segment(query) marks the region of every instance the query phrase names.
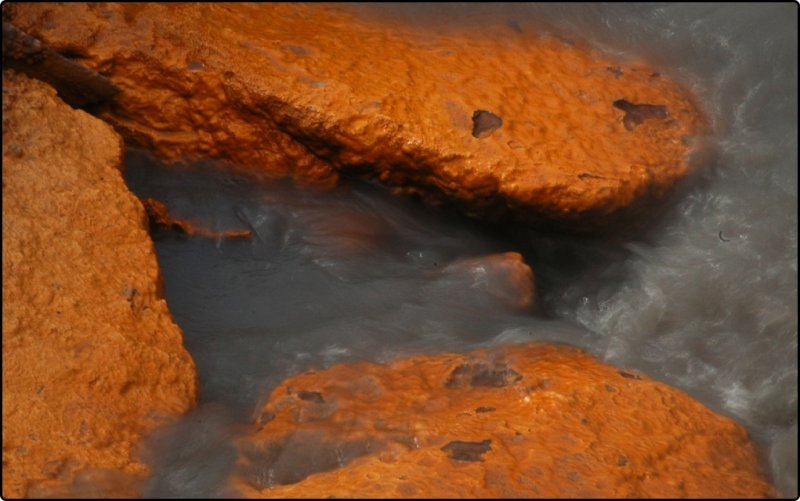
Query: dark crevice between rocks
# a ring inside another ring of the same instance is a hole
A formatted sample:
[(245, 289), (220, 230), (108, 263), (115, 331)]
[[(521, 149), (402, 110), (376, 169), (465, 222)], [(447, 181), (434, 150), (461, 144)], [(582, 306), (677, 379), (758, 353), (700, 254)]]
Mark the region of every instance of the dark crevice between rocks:
[(107, 78), (85, 66), (49, 48), (40, 41), (4, 20), (3, 24), (3, 68), (11, 68), (24, 73), (33, 78), (41, 80), (53, 86), (64, 101), (73, 107), (91, 111), (102, 103), (110, 99), (119, 92), (119, 88)]

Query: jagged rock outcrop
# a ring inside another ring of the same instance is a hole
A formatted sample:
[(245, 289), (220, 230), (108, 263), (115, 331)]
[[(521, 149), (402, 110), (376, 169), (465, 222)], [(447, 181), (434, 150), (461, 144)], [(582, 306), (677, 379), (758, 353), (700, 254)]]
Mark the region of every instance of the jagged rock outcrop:
[(138, 495), (137, 482), (147, 474), (147, 467), (132, 456), (135, 444), (143, 434), (195, 405), (197, 389), (194, 363), (182, 345), (182, 333), (173, 321), (160, 291), (160, 276), (143, 206), (127, 189), (121, 176), (122, 140), (108, 124), (64, 104), (50, 86), (6, 70), (3, 74), (2, 258), (3, 262), (3, 312), (2, 335), (3, 379), (3, 497), (128, 497)]
[(744, 429), (729, 419), (715, 414), (682, 392), (634, 372), (615, 369), (574, 348), (535, 343), (469, 353), (420, 356), (382, 365), (366, 363), (339, 365), (323, 371), (312, 371), (287, 379), (275, 389), (258, 417), (256, 429), (240, 445), (239, 462), (230, 489), (248, 497), (379, 497), (384, 498), (425, 497), (436, 498), (577, 497), (581, 498), (638, 497), (766, 497), (776, 494), (759, 472), (757, 454)]
[(302, 4), (27, 4), (8, 5), (8, 18), (21, 29), (106, 76), (121, 91), (108, 108), (96, 111), (126, 136), (167, 158), (210, 156), (320, 184), (333, 183), (341, 172), (378, 179), (397, 191), (456, 208), (472, 216), (490, 220), (507, 217), (525, 222), (597, 232), (615, 222), (637, 219), (646, 208), (664, 199), (672, 186), (688, 172), (687, 154), (694, 136), (702, 133), (702, 119), (686, 90), (642, 65), (618, 63), (592, 50), (552, 38), (537, 38), (514, 24), (484, 27), (487, 36), (442, 34), (360, 17), (342, 5)]

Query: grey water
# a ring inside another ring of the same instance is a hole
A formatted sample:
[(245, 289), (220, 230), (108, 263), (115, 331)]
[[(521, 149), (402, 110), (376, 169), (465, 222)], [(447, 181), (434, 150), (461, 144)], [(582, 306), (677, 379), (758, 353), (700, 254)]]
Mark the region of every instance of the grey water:
[[(149, 497), (229, 496), (223, 485), (236, 457), (235, 442), (277, 382), (306, 369), (359, 360), (381, 361), (424, 352), (459, 351), (511, 342), (550, 340), (579, 346), (616, 366), (638, 370), (687, 392), (708, 407), (743, 424), (763, 451), (763, 466), (783, 497), (797, 497), (797, 7), (794, 3), (754, 4), (387, 4), (358, 6), (364, 15), (385, 16), (420, 25), (447, 22), (480, 25), (489, 16), (512, 19), (521, 29), (581, 39), (616, 58), (637, 58), (691, 89), (711, 121), (719, 154), (676, 192), (668, 210), (639, 234), (623, 238), (594, 238), (539, 233), (519, 227), (488, 227), (393, 197), (380, 187), (347, 180), (331, 193), (316, 192), (212, 167), (208, 161), (165, 169), (140, 151), (128, 154), (126, 178), (136, 194), (164, 200), (174, 213), (216, 229), (251, 229), (255, 236), (249, 240), (192, 238), (168, 232), (153, 233), (169, 307), (185, 334), (185, 343), (198, 365), (202, 404), (181, 422), (156, 434), (142, 453), (155, 472), (143, 492)], [(524, 293), (492, 256), (511, 251), (521, 253), (535, 272), (539, 308), (514, 306), (507, 298)]]

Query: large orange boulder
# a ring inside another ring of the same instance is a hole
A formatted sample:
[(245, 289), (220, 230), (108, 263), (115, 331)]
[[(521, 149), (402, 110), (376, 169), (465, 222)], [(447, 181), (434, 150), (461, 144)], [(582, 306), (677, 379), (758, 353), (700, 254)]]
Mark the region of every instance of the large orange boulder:
[(416, 497), (450, 498), (491, 497), (666, 497), (766, 497), (776, 494), (759, 472), (758, 456), (744, 429), (729, 419), (715, 414), (682, 392), (652, 380), (642, 374), (615, 369), (574, 348), (535, 343), (469, 353), (420, 356), (383, 365), (363, 363), (336, 366), (325, 371), (311, 371), (286, 380), (276, 388), (259, 415), (257, 427), (241, 445), (238, 466), (230, 484), (232, 491), (249, 497), (380, 497), (385, 498)]
[(135, 445), (143, 434), (194, 406), (198, 394), (194, 363), (182, 345), (182, 334), (172, 319), (160, 290), (160, 276), (143, 206), (127, 189), (121, 175), (122, 141), (108, 124), (64, 104), (49, 85), (6, 71), (3, 75), (2, 247), (3, 472), (3, 497), (136, 496), (137, 482), (147, 474), (147, 467), (132, 456)]
[(563, 228), (599, 230), (607, 224), (637, 216), (646, 207), (662, 199), (689, 170), (687, 156), (694, 136), (702, 133), (702, 119), (686, 90), (641, 64), (615, 61), (586, 47), (524, 33), (516, 24), (483, 26), (481, 35), (413, 29), (402, 24), (363, 18), (347, 6), (314, 4), (60, 4), (29, 3), (7, 6), (8, 18), (19, 28), (108, 77), (121, 90), (110, 107), (97, 112), (128, 137), (167, 158), (209, 156), (322, 184), (332, 183), (341, 172), (378, 179), (401, 192), (457, 208), (470, 215), (486, 219), (509, 217), (532, 224), (554, 223)]

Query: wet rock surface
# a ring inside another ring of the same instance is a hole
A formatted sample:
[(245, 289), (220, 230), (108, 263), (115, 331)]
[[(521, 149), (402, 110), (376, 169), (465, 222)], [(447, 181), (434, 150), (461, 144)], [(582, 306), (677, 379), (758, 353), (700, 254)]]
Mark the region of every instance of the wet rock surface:
[(443, 274), (459, 274), (463, 276), (462, 280), (464, 289), (485, 288), (488, 296), (494, 302), (520, 311), (535, 310), (537, 299), (534, 272), (519, 252), (506, 252), (487, 256), (483, 256), (476, 258), (463, 258), (448, 265), (442, 270)]
[(156, 199), (152, 198), (144, 198), (142, 203), (148, 215), (152, 227), (159, 230), (172, 230), (190, 236), (197, 235), (202, 237), (215, 239), (224, 238), (250, 238), (254, 235), (252, 230), (232, 230), (216, 231), (202, 226), (187, 220), (172, 217), (167, 206)]
[[(236, 5), (140, 4), (16, 4), (7, 9), (11, 22), (59, 52), (71, 54), (122, 89), (112, 105), (99, 113), (127, 137), (167, 158), (211, 156), (327, 186), (341, 173), (376, 179), (401, 192), (484, 219), (510, 218), (532, 224), (599, 232), (615, 221), (640, 218), (644, 209), (664, 198), (676, 181), (687, 175), (688, 138), (701, 132), (701, 119), (686, 90), (639, 64), (620, 64), (588, 49), (553, 38), (538, 38), (503, 24), (504, 38), (419, 32), (398, 23), (369, 21), (341, 6), (301, 4)], [(643, 103), (624, 111), (614, 103)]]
[(3, 497), (137, 497), (139, 482), (149, 470), (132, 456), (135, 445), (142, 435), (195, 405), (197, 391), (194, 364), (182, 344), (182, 333), (172, 320), (160, 290), (160, 276), (142, 205), (127, 190), (120, 172), (123, 142), (110, 126), (61, 102), (52, 87), (8, 70), (3, 73)]
[[(383, 365), (364, 363), (339, 365), (323, 371), (311, 371), (288, 379), (274, 390), (253, 433), (240, 443), (239, 461), (229, 485), (232, 492), (250, 497), (764, 497), (775, 493), (759, 472), (756, 451), (741, 426), (712, 412), (683, 393), (641, 375), (634, 378), (574, 348), (535, 343), (472, 352), (464, 355), (446, 354), (410, 358)], [(453, 374), (485, 374), (490, 366), (506, 384), (451, 385)]]

